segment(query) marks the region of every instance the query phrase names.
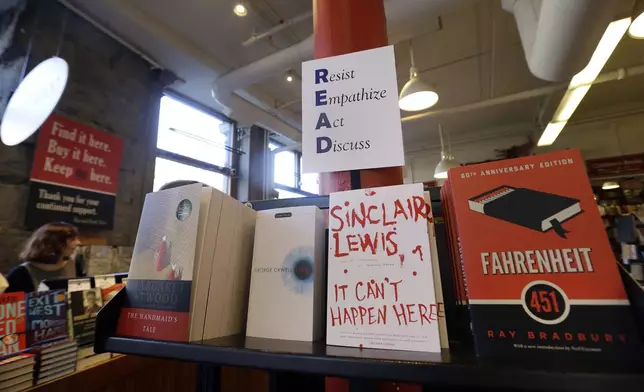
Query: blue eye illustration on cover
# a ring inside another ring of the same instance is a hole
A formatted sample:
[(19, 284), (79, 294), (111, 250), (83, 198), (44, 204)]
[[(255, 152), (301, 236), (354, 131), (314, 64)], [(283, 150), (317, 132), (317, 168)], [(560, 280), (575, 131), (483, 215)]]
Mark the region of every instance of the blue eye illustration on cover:
[(308, 295), (312, 293), (314, 273), (313, 254), (313, 247), (300, 247), (292, 250), (288, 253), (282, 265), (281, 274), (282, 280), (286, 288), (298, 294)]

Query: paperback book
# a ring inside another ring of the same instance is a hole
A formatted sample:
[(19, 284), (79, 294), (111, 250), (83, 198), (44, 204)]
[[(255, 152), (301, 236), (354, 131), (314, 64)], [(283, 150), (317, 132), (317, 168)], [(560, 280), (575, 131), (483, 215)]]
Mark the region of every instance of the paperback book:
[[(432, 264), (434, 289), (437, 306), (436, 307), (436, 315), (439, 326), (439, 332), (441, 347), (443, 349), (449, 349), (449, 340), (448, 333), (443, 290), (441, 278), (442, 274), (438, 254), (436, 233), (435, 222), (435, 218), (432, 210), (428, 207), (427, 212), (427, 219), (429, 242), (431, 253), (431, 260)], [(425, 191), (425, 201), (429, 207), (431, 205), (431, 201), (429, 192)]]
[(314, 206), (302, 206), (259, 211), (257, 215), (247, 328), (246, 335), (252, 337), (307, 341), (315, 341), (323, 336), (324, 326), (325, 266), (325, 224), (323, 211)]
[(29, 352), (33, 353), (38, 355), (39, 360), (45, 357), (52, 357), (61, 355), (69, 350), (77, 350), (77, 344), (74, 340), (67, 338), (58, 340), (44, 343), (29, 348)]
[(462, 255), (460, 249), (458, 233), (458, 225), (454, 215), (454, 211), (451, 199), (451, 187), (449, 181), (445, 181), (441, 189), (441, 200), (443, 205), (447, 242), (448, 253), (451, 261), (451, 271), (453, 291), (455, 300), (455, 304), (451, 326), (453, 333), (449, 335), (462, 345), (469, 347), (473, 345), (471, 329), (471, 319), (468, 304), (462, 261)]
[(71, 312), (74, 338), (79, 346), (84, 346), (93, 345), (94, 341), (94, 336), (96, 324), (96, 315), (102, 306), (102, 293), (100, 287), (81, 291), (76, 291), (69, 293), (71, 300)]
[(26, 329), (26, 304), (24, 291), (15, 293), (6, 293), (0, 295), (0, 357), (2, 357), (20, 352), (27, 348)]
[(78, 347), (75, 341), (68, 339), (62, 339), (60, 340), (43, 344), (30, 348), (29, 351), (36, 356), (36, 362), (34, 372), (34, 379), (37, 384), (42, 383), (43, 378), (47, 378), (51, 374), (56, 373), (62, 369), (76, 367)]
[(146, 196), (125, 290), (125, 300), (117, 325), (117, 334), (121, 335), (172, 341), (195, 341), (242, 332), (246, 311), (249, 274), (254, 223), (254, 212), (236, 200), (213, 188), (205, 187), (200, 183), (151, 193)]
[(67, 299), (65, 290), (54, 290), (50, 291), (27, 293), (27, 339), (28, 347), (45, 342), (66, 337), (68, 335), (67, 322)]
[(453, 210), (458, 251), (463, 268), (476, 348), (479, 354), (487, 356), (521, 354), (533, 356), (564, 355), (591, 358), (622, 359), (637, 355), (641, 347), (629, 304), (586, 173), (583, 159), (578, 150), (568, 150), (554, 153), (456, 168), (449, 171), (449, 205)]
[(6, 379), (12, 377), (6, 377), (7, 372), (12, 372), (18, 369), (33, 368), (35, 361), (35, 355), (26, 353), (23, 353), (10, 356), (4, 359), (0, 360), (0, 379)]
[(327, 303), (327, 344), (331, 345), (441, 353), (441, 345), (433, 265), (427, 222), (430, 215), (430, 206), (425, 201), (422, 184), (405, 185), (331, 193), (329, 205), (329, 249)]
[(104, 305), (119, 292), (122, 287), (126, 286), (122, 283), (117, 283), (115, 275), (98, 275), (94, 277), (95, 287), (101, 289), (102, 299)]
[(10, 390), (15, 388), (20, 385), (30, 385), (33, 381), (33, 373), (25, 373), (25, 374), (12, 378), (6, 380), (0, 381), (0, 391)]
[[(0, 361), (0, 385), (5, 385), (0, 391), (19, 391), (30, 387), (33, 381), (35, 358), (35, 356), (31, 354), (17, 354)], [(26, 388), (20, 388), (26, 386)]]

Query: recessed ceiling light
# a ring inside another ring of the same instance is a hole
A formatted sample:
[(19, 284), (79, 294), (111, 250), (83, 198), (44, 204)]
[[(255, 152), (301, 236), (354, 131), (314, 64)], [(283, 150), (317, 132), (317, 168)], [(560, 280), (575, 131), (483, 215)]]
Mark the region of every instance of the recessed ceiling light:
[(293, 80), (293, 78), (290, 74), (286, 76), (286, 81), (288, 82), (292, 82)]
[(59, 57), (52, 57), (42, 62), (31, 70), (18, 86), (8, 103), (0, 124), (0, 139), (5, 145), (12, 146), (19, 144), (35, 133), (50, 115), (58, 103), (67, 84), (69, 69), (67, 62)]
[(239, 2), (237, 3), (236, 3), (233, 10), (236, 15), (241, 17), (246, 16), (248, 12), (247, 8), (243, 3)]

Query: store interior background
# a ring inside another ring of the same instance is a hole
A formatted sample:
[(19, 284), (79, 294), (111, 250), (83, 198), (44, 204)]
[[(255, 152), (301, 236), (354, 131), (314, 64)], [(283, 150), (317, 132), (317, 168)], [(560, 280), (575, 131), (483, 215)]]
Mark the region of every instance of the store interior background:
[[(253, 184), (263, 187), (262, 196), (299, 196), (318, 193), (315, 175), (298, 175), (298, 144), (301, 140), (300, 63), (313, 57), (311, 0), (249, 0), (249, 14), (241, 18), (232, 13), (232, 1), (174, 0), (63, 0), (59, 1), (5, 0), (0, 5), (0, 115), (10, 94), (19, 81), (30, 40), (29, 68), (57, 52), (70, 64), (70, 82), (55, 112), (122, 137), (125, 145), (119, 180), (114, 231), (86, 234), (108, 245), (133, 245), (144, 194), (185, 173), (244, 199)], [(644, 153), (644, 74), (593, 86), (553, 146), (537, 147), (536, 142), (562, 99), (567, 81), (549, 83), (534, 76), (529, 70), (514, 16), (501, 8), (501, 0), (444, 0), (407, 2), (408, 6), (395, 7), (386, 2), (390, 43), (395, 45), (399, 88), (409, 79), (411, 44), (421, 79), (434, 86), (441, 98), (429, 117), (402, 123), (406, 154), (405, 182), (431, 182), (441, 155), (438, 124), (450, 135), (453, 156), (462, 164), (577, 147), (586, 159)], [(16, 253), (29, 234), (23, 224), (35, 138), (17, 147), (0, 146), (0, 240), (0, 270), (5, 272), (18, 262)], [(602, 72), (644, 65), (644, 41), (624, 37)], [(269, 148), (293, 147), (277, 155), (274, 169), (276, 194), (265, 191), (273, 185), (264, 176)], [(255, 33), (261, 33), (295, 17), (298, 21), (268, 37), (243, 46)], [(492, 99), (543, 88), (545, 93), (488, 105)], [(627, 16), (633, 1), (615, 1)], [(182, 104), (174, 104), (174, 98), (199, 110), (189, 116)], [(246, 152), (240, 156), (221, 147), (223, 143)], [(242, 139), (235, 141), (234, 126), (241, 130)], [(217, 102), (212, 96), (213, 82), (217, 88)], [(162, 98), (168, 92), (173, 98)]]

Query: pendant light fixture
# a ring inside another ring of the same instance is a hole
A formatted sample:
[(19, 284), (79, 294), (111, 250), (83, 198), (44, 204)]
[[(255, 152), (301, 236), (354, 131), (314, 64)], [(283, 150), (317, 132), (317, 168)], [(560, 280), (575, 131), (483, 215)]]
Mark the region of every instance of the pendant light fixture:
[(245, 4), (244, 5), (244, 1), (238, 0), (237, 2), (236, 0), (233, 9), (233, 11), (237, 16), (242, 17), (246, 16), (248, 12), (248, 10)]
[[(610, 130), (615, 133), (615, 137), (617, 142), (618, 151), (620, 156), (623, 156), (623, 152), (620, 135), (619, 128), (616, 124), (610, 124)], [(602, 190), (612, 190), (617, 189), (621, 187), (618, 181), (605, 181), (602, 185)]]
[(459, 167), (460, 165), (454, 158), (451, 154), (451, 143), (449, 137), (449, 131), (447, 135), (448, 137), (448, 149), (446, 150), (444, 145), (442, 129), (442, 125), (439, 124), (439, 133), (441, 145), (441, 160), (436, 167), (434, 173), (434, 179), (448, 179), (448, 170), (451, 168)]
[(618, 182), (614, 181), (607, 181), (603, 183), (602, 188), (604, 190), (609, 190), (616, 189), (620, 188), (620, 184)]
[(438, 94), (434, 91), (424, 82), (418, 78), (418, 71), (415, 65), (415, 61), (412, 44), (410, 39), (409, 43), (410, 49), (410, 58), (411, 64), (409, 81), (405, 84), (400, 93), (399, 98), (399, 108), (406, 111), (418, 111), (427, 109), (433, 106), (437, 103), (439, 98)]
[(628, 33), (632, 38), (639, 39), (644, 39), (644, 0), (638, 0), (635, 4), (633, 10), (633, 20), (629, 27)]
[[(33, 34), (30, 39), (23, 69), (21, 81), (8, 102), (0, 124), (0, 139), (5, 145), (14, 146), (24, 141), (37, 131), (54, 110), (62, 95), (67, 83), (69, 72), (69, 67), (66, 61), (58, 56), (63, 41), (63, 37), (69, 10), (64, 15), (56, 55), (38, 64), (25, 77), (26, 66), (30, 58), (33, 39)], [(35, 32), (37, 25), (37, 15), (36, 15), (33, 28)]]

